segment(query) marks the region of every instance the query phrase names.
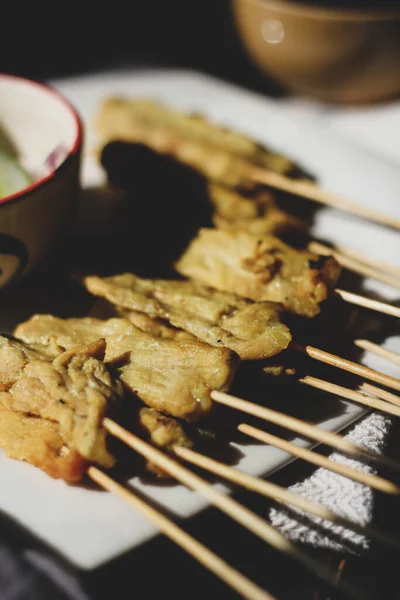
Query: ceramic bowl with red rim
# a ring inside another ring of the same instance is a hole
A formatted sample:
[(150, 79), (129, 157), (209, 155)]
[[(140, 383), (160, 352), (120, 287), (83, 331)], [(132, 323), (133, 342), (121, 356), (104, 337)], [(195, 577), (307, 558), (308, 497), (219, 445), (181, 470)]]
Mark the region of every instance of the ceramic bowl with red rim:
[(49, 86), (25, 79), (0, 73), (0, 288), (18, 279), (40, 263), (49, 253), (74, 218), (79, 194), (79, 180), (82, 143), (82, 123), (77, 113), (67, 100)]

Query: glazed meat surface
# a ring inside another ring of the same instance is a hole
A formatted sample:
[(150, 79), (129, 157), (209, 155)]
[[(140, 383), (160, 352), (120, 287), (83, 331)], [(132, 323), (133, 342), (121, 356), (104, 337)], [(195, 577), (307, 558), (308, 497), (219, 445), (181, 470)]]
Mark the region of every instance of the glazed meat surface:
[(168, 339), (155, 338), (139, 330), (135, 336), (124, 336), (117, 338), (108, 338), (109, 352), (108, 361), (116, 366), (121, 381), (147, 405), (172, 416), (194, 421), (210, 412), (213, 404), (210, 395), (212, 390), (228, 391), (238, 362), (238, 356), (226, 348), (215, 348), (196, 340), (176, 341)]
[(213, 346), (231, 348), (243, 359), (251, 360), (271, 357), (286, 349), (292, 337), (288, 329), (280, 320), (280, 306), (270, 303), (255, 303), (232, 294), (217, 291), (193, 281), (145, 280), (137, 277), (133, 274), (128, 273), (104, 278), (93, 276), (85, 277), (85, 284), (88, 290), (95, 295), (104, 298), (118, 306), (154, 317), (165, 319), (175, 327), (181, 328), (201, 340)]
[[(168, 339), (197, 339), (186, 331), (177, 328), (169, 324), (167, 320), (149, 316), (145, 313), (143, 313), (112, 304), (103, 298), (97, 298), (96, 302), (87, 315), (96, 319), (106, 320), (117, 317), (128, 320), (136, 327), (147, 333), (159, 338)], [(30, 320), (24, 324), (29, 330), (30, 324)], [(44, 319), (43, 314), (36, 318)], [(32, 317), (33, 324), (35, 317)]]
[(0, 401), (2, 406), (16, 412), (33, 416), (56, 423), (64, 444), (67, 448), (75, 450), (83, 458), (109, 468), (114, 464), (114, 459), (106, 448), (106, 433), (102, 426), (103, 417), (116, 405), (122, 391), (121, 385), (114, 382), (103, 361), (105, 350), (105, 340), (98, 340), (91, 344), (63, 352), (51, 361), (46, 355), (33, 356), (29, 348), (22, 343), (14, 342), (0, 338), (3, 356), (7, 354), (6, 349), (10, 348), (10, 356), (15, 357), (15, 350), (19, 349), (23, 355), (31, 354), (24, 365), (20, 365), (18, 374), (14, 369), (13, 380), (9, 379), (0, 394)]
[(19, 336), (27, 341), (53, 339), (67, 347), (72, 347), (78, 341), (88, 343), (99, 337), (105, 338), (107, 343), (105, 361), (114, 369), (125, 386), (150, 407), (173, 416), (190, 420), (195, 420), (208, 413), (212, 407), (210, 392), (215, 390), (227, 391), (232, 381), (238, 361), (237, 355), (226, 347), (216, 348), (208, 345), (191, 336), (186, 335), (179, 339), (157, 337), (139, 329), (126, 319), (113, 318), (106, 321), (90, 318), (62, 320), (48, 315), (37, 315), (16, 329)]
[[(29, 320), (18, 325), (14, 331), (14, 335), (28, 344), (32, 345), (36, 344), (45, 345), (51, 343), (59, 345), (64, 349), (71, 349), (77, 346), (90, 344), (101, 338), (107, 339), (112, 336), (122, 336), (132, 334), (137, 330), (128, 319), (112, 318), (105, 320), (93, 317), (62, 319), (52, 315), (42, 314), (33, 315)], [(106, 346), (106, 353), (109, 351), (108, 346)]]
[(170, 451), (176, 445), (190, 448), (193, 447), (193, 443), (184, 431), (182, 426), (177, 420), (162, 414), (151, 408), (144, 407), (139, 410), (139, 422), (144, 431), (148, 434), (149, 439), (157, 446)]
[(176, 268), (179, 273), (217, 289), (231, 292), (256, 301), (266, 301), (279, 302), (289, 311), (307, 317), (312, 317), (320, 313), (320, 303), (327, 299), (340, 274), (340, 267), (334, 258), (319, 256), (307, 251), (299, 251), (291, 248), (278, 239), (272, 236), (257, 237), (242, 231), (225, 231), (213, 229), (201, 229), (177, 263)]
[(243, 231), (258, 236), (268, 235), (285, 236), (295, 232), (304, 231), (307, 226), (300, 220), (279, 209), (275, 203), (271, 194), (265, 190), (256, 190), (249, 195), (211, 182), (208, 186), (209, 197), (214, 208), (213, 221), (217, 228), (226, 230)]
[[(153, 409), (144, 407), (140, 409), (138, 414), (139, 422), (142, 431), (151, 443), (160, 448), (168, 452), (172, 452), (175, 445), (183, 447), (192, 448), (193, 443), (184, 430), (181, 424), (175, 419), (166, 416), (158, 412)], [(153, 463), (147, 462), (146, 467), (149, 471), (155, 473), (157, 477), (166, 478), (170, 477), (168, 474)]]
[(47, 346), (35, 343), (27, 345), (0, 335), (0, 391), (7, 391), (22, 373), (26, 365), (32, 360), (46, 361), (56, 357), (62, 350), (52, 343)]
[(83, 479), (87, 466), (87, 461), (74, 449), (65, 451), (66, 442), (59, 424), (50, 420), (32, 416), (12, 410), (3, 405), (0, 392), (0, 446), (5, 452), (8, 457), (29, 463), (45, 471), (50, 477), (63, 479), (68, 482), (73, 483)]
[(166, 320), (158, 318), (153, 318), (144, 313), (134, 311), (120, 307), (115, 307), (116, 313), (128, 320), (141, 330), (155, 337), (174, 340), (195, 340), (196, 338), (188, 332), (170, 325)]

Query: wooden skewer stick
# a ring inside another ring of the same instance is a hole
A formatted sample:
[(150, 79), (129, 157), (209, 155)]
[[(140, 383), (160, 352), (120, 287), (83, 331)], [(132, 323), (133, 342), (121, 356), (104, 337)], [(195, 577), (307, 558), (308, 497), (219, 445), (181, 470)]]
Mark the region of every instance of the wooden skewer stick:
[(307, 245), (309, 250), (320, 255), (333, 256), (339, 264), (349, 270), (365, 277), (369, 277), (389, 285), (400, 290), (400, 279), (380, 271), (367, 265), (364, 265), (356, 260), (338, 252), (335, 250), (317, 242), (312, 242)]
[(393, 389), (400, 392), (400, 380), (367, 367), (317, 348), (308, 345), (304, 347), (292, 342), (291, 341), (290, 348), (308, 354), (311, 358), (354, 374)]
[(397, 496), (400, 496), (400, 487), (393, 483), (377, 475), (368, 474), (332, 460), (314, 451), (302, 447), (269, 433), (246, 424), (240, 424), (238, 427), (239, 431), (264, 443), (269, 444), (278, 448), (312, 464), (326, 469), (382, 492)]
[(305, 376), (304, 378), (300, 378), (299, 382), (323, 391), (325, 391), (352, 401), (378, 410), (385, 413), (399, 417), (400, 417), (400, 407), (392, 405), (385, 401), (367, 395), (345, 387), (310, 376)]
[(133, 493), (116, 482), (103, 472), (93, 466), (88, 469), (89, 477), (103, 488), (119, 497), (148, 518), (168, 537), (193, 557), (200, 563), (240, 594), (244, 598), (248, 598), (252, 600), (274, 600), (273, 596), (259, 587), (224, 561), (210, 550), (171, 521), (161, 513), (157, 511)]
[(363, 349), (383, 358), (395, 364), (400, 366), (400, 355), (378, 345), (368, 340), (362, 339), (358, 339), (354, 341), (355, 345)]
[(346, 246), (342, 245), (335, 244), (335, 249), (341, 253), (346, 255), (366, 265), (368, 265), (378, 270), (400, 277), (400, 267), (375, 259), (365, 255), (364, 254)]
[(248, 170), (248, 177), (255, 181), (280, 190), (350, 213), (357, 215), (361, 217), (396, 229), (400, 229), (400, 219), (385, 215), (373, 209), (358, 204), (325, 191), (315, 184), (309, 181), (292, 179), (271, 171), (267, 171), (259, 168), (253, 168)]
[(394, 394), (376, 386), (369, 384), (364, 382), (360, 387), (360, 389), (370, 394), (372, 394), (376, 397), (386, 401), (397, 406), (400, 406), (400, 397)]
[(218, 491), (210, 484), (162, 452), (140, 438), (126, 430), (108, 418), (103, 419), (103, 425), (107, 431), (167, 472), (180, 482), (203, 495), (212, 504), (271, 546), (296, 560), (312, 573), (328, 583), (332, 584), (334, 580), (334, 573), (332, 569), (315, 561), (306, 553), (298, 548), (281, 533), (266, 521), (230, 497), (225, 495)]
[(311, 501), (280, 486), (270, 482), (248, 474), (217, 461), (187, 448), (175, 446), (174, 451), (176, 455), (185, 460), (215, 474), (225, 478), (250, 490), (265, 496), (281, 503), (286, 503), (322, 519), (327, 520), (364, 535), (366, 535), (378, 541), (400, 549), (400, 540), (392, 536), (367, 525), (366, 526), (358, 524), (338, 515), (322, 504)]
[(293, 431), (304, 437), (309, 438), (321, 443), (329, 445), (339, 451), (349, 455), (358, 459), (371, 460), (382, 464), (393, 469), (400, 470), (400, 462), (396, 460), (385, 457), (366, 449), (360, 447), (337, 434), (323, 429), (317, 426), (286, 414), (279, 412), (267, 407), (258, 405), (226, 393), (213, 390), (210, 397), (217, 403), (223, 404), (273, 423)]
[(341, 296), (343, 300), (349, 303), (395, 317), (400, 318), (400, 308), (380, 301), (375, 300), (344, 290), (336, 288), (334, 291)]

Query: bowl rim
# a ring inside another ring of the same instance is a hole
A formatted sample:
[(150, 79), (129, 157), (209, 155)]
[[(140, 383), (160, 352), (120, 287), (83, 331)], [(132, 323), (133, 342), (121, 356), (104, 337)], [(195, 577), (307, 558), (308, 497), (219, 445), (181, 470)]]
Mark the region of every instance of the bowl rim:
[(23, 198), (34, 191), (38, 188), (52, 180), (59, 172), (64, 170), (81, 149), (83, 136), (83, 125), (82, 120), (72, 103), (67, 99), (51, 85), (16, 75), (4, 73), (0, 73), (0, 81), (4, 80), (8, 80), (20, 82), (39, 88), (43, 91), (55, 97), (71, 114), (76, 125), (76, 135), (71, 149), (60, 165), (45, 176), (19, 191), (13, 194), (0, 198), (0, 206)]
[(301, 4), (295, 0), (286, 1), (278, 0), (234, 0), (235, 4), (246, 3), (250, 3), (274, 10), (278, 10), (288, 14), (299, 16), (303, 16), (315, 19), (327, 18), (332, 20), (353, 21), (364, 21), (368, 22), (375, 21), (386, 21), (394, 19), (400, 19), (400, 8), (371, 9), (367, 7), (363, 9), (361, 8), (347, 8), (331, 6), (315, 6), (308, 4)]

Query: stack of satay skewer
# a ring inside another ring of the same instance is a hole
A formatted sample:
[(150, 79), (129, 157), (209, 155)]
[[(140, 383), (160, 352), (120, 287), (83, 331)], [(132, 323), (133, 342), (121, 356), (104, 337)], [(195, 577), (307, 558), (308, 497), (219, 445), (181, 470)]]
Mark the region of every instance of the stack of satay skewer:
[[(279, 238), (304, 227), (296, 218), (284, 215), (265, 190), (254, 185), (255, 171), (265, 169), (285, 180), (310, 185), (291, 161), (273, 154), (243, 136), (215, 128), (203, 120), (174, 113), (146, 101), (111, 101), (106, 103), (98, 119), (104, 143), (120, 139), (146, 144), (158, 152), (170, 153), (205, 173), (214, 207), (213, 227), (202, 228), (173, 265), (181, 279), (143, 279), (130, 272), (105, 277), (90, 274), (80, 280), (90, 293), (100, 298), (106, 309), (103, 317), (62, 319), (49, 315), (36, 315), (16, 328), (13, 338), (0, 337), (0, 444), (11, 457), (28, 461), (52, 475), (74, 483), (87, 474), (100, 485), (120, 495), (158, 524), (159, 528), (248, 599), (272, 597), (232, 568), (97, 467), (110, 468), (116, 462), (108, 443), (108, 434), (123, 441), (148, 460), (148, 469), (160, 476), (169, 475), (201, 493), (212, 503), (274, 547), (292, 556), (320, 577), (333, 583), (336, 575), (288, 541), (268, 523), (232, 499), (221, 495), (208, 483), (177, 462), (179, 458), (261, 494), (326, 519), (359, 530), (386, 544), (400, 545), (390, 534), (349, 522), (326, 509), (269, 482), (248, 475), (195, 451), (184, 422), (197, 422), (212, 413), (216, 405), (224, 405), (288, 429), (317, 442), (325, 443), (344, 453), (400, 470), (400, 463), (358, 447), (339, 436), (297, 418), (228, 394), (237, 371), (248, 361), (259, 361), (261, 372), (267, 359), (293, 351), (362, 377), (359, 391), (306, 375), (300, 382), (399, 417), (400, 398), (394, 393), (364, 382), (364, 378), (399, 392), (399, 380), (314, 347), (295, 343), (287, 323), (292, 319), (310, 320), (317, 316), (335, 293), (343, 251), (333, 255), (290, 247)], [(277, 447), (385, 493), (399, 495), (400, 488), (388, 480), (356, 471), (243, 422), (238, 431), (252, 438)], [(133, 412), (134, 425), (123, 421), (124, 404), (142, 401)], [(379, 276), (397, 277), (376, 265), (367, 265)], [(381, 303), (386, 313), (395, 315), (397, 308)], [(363, 258), (346, 255), (348, 259), (361, 264)], [(350, 596), (357, 593), (343, 584)]]

